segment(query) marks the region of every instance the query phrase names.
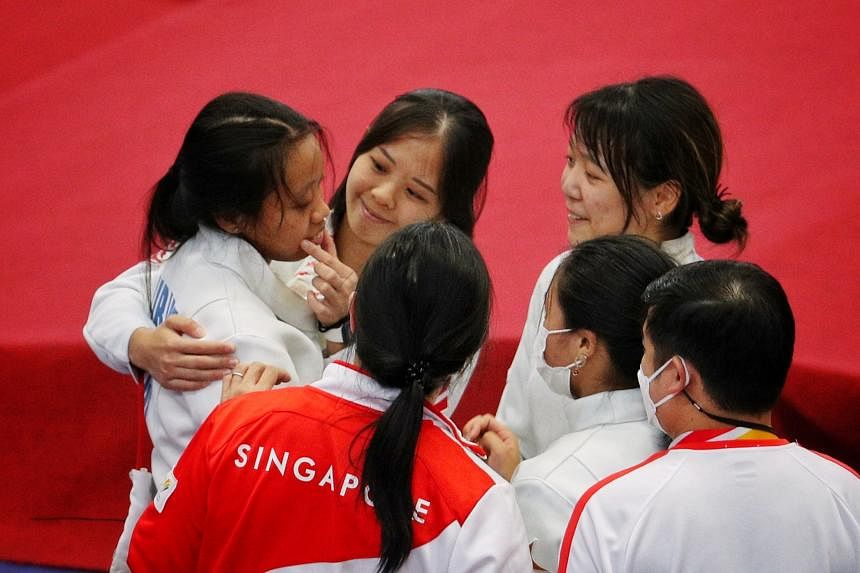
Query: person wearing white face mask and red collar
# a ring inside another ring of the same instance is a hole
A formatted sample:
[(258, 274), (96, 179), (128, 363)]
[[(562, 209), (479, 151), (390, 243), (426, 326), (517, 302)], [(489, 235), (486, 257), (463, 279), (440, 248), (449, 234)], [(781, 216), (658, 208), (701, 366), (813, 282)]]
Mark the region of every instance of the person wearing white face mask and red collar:
[(648, 310), (643, 332), (644, 357), (637, 377), (649, 420), (673, 439), (668, 450), (598, 482), (579, 499), (568, 525), (560, 553), (560, 571), (588, 572), (653, 571), (731, 571), (782, 572), (855, 571), (860, 557), (860, 475), (836, 460), (780, 439), (770, 427), (771, 410), (778, 399), (791, 363), (794, 341), (794, 320), (786, 295), (777, 281), (756, 265), (732, 261), (706, 261), (674, 269), (648, 286), (643, 297)]
[(522, 461), (512, 432), (489, 414), (472, 419), (463, 429), (469, 439), (479, 439), (489, 454), (489, 464), (513, 483), (531, 547), (532, 562), (542, 570), (555, 571), (564, 528), (579, 497), (601, 478), (643, 460), (666, 445), (665, 436), (648, 422), (636, 381), (636, 370), (642, 356), (641, 319), (645, 308), (640, 296), (650, 282), (675, 266), (672, 260), (649, 241), (631, 236), (597, 238), (579, 245), (562, 262), (554, 276), (546, 298), (534, 348), (538, 373), (558, 402), (569, 432), (548, 446), (546, 452)]

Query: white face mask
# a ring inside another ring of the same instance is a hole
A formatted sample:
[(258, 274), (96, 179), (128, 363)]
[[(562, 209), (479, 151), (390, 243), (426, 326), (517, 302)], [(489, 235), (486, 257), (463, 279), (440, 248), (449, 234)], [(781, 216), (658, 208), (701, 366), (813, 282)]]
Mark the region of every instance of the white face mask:
[[(666, 395), (657, 402), (653, 402), (650, 393), (650, 384), (655, 379), (663, 372), (671, 362), (673, 358), (670, 358), (650, 376), (645, 376), (641, 368), (641, 364), (637, 373), (637, 377), (642, 395), (648, 421), (659, 429), (664, 433), (668, 434), (662, 426), (656, 414), (657, 408), (675, 397), (680, 391), (675, 393)], [(684, 367), (686, 377), (685, 380), (684, 389), (689, 384), (690, 376), (683, 358), (679, 357)]]
[(576, 361), (566, 366), (551, 366), (547, 364), (544, 356), (548, 336), (552, 334), (556, 334), (572, 332), (572, 329), (566, 329), (548, 330), (541, 319), (533, 350), (537, 360), (536, 368), (538, 373), (549, 388), (555, 393), (569, 398), (573, 398), (570, 389), (570, 369), (577, 365)]

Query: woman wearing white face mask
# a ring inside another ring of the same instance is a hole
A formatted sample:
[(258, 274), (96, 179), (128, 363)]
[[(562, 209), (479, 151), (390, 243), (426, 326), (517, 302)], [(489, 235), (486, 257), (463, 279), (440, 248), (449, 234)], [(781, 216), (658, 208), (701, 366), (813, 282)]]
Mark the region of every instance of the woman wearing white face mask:
[(491, 415), (478, 416), (465, 425), (464, 434), (468, 439), (477, 439), (488, 451), (490, 464), (515, 485), (518, 503), (523, 514), (535, 564), (545, 570), (555, 571), (562, 537), (573, 507), (584, 491), (605, 476), (639, 462), (665, 446), (665, 435), (648, 422), (635, 375), (643, 354), (641, 329), (644, 307), (641, 296), (648, 284), (675, 266), (672, 260), (649, 241), (631, 236), (603, 237), (582, 243), (563, 260), (553, 278), (544, 303), (543, 321), (538, 327), (534, 351), (538, 375), (554, 394), (569, 432), (552, 443), (545, 452), (522, 462), (514, 435)]

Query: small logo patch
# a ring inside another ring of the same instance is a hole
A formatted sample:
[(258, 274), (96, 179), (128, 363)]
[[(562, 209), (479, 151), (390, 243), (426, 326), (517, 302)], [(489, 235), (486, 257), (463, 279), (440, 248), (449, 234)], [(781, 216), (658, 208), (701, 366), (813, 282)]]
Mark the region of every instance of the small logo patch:
[(163, 510), (169, 498), (178, 485), (178, 481), (175, 476), (172, 469), (167, 475), (160, 485), (157, 493), (154, 499), (154, 506), (159, 513), (163, 512)]

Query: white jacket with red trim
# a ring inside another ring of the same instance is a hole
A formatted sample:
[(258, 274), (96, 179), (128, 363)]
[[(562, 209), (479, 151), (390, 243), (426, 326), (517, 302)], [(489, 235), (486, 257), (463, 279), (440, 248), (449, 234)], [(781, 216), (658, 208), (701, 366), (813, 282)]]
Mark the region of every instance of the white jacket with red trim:
[(860, 479), (854, 471), (836, 461), (765, 432), (740, 428), (727, 430), (700, 430), (677, 437), (668, 451), (656, 454), (647, 461), (602, 480), (583, 495), (576, 507), (563, 541), (560, 558), (562, 572), (684, 571), (709, 572), (855, 572), (860, 562)]
[[(378, 564), (380, 528), (366, 491), (360, 487), (363, 447), (370, 434), (361, 431), (378, 418), (399, 391), (383, 388), (363, 372), (338, 361), (326, 368), (322, 380), (310, 386), (248, 395), (222, 404), (204, 423), (184, 453), (167, 484), (146, 511), (133, 534), (129, 563), (133, 571), (375, 571)], [(525, 533), (511, 486), (488, 468), (449, 420), (432, 406), (427, 406), (417, 447), (413, 483), (414, 513), (413, 517), (414, 547), (401, 571), (531, 571), (531, 565)]]
[(567, 410), (573, 414), (571, 432), (555, 441), (546, 451), (519, 464), (512, 479), (530, 543), (533, 561), (544, 570), (557, 572), (559, 552), (563, 536), (573, 508), (582, 494), (599, 480), (619, 470), (640, 462), (664, 448), (669, 438), (647, 421), (641, 394), (638, 388), (598, 393), (575, 400), (571, 399)]

